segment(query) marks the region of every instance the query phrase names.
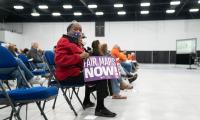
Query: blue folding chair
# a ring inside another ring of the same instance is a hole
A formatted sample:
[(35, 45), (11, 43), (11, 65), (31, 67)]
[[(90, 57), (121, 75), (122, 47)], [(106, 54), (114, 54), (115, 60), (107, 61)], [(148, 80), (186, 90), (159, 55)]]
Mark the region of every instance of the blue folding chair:
[[(0, 89), (1, 87), (0, 94), (0, 105), (4, 105), (4, 106), (0, 108), (1, 109), (9, 106), (12, 108), (10, 116), (6, 119), (12, 119), (13, 115), (17, 120), (21, 120), (20, 111), (21, 107), (30, 103), (36, 103), (41, 113), (45, 120), (48, 120), (45, 114), (40, 105), (40, 103), (41, 101), (54, 99), (58, 94), (58, 88), (54, 86), (52, 87), (47, 88), (45, 87), (31, 87), (29, 83), (27, 81), (23, 73), (19, 67), (13, 55), (5, 48), (1, 46), (0, 47), (0, 59), (1, 57), (0, 64)], [(13, 78), (14, 77), (10, 74), (15, 71), (18, 71), (21, 76), (26, 84), (27, 85), (20, 88), (19, 88), (7, 91), (6, 90), (2, 85), (2, 80)], [(26, 120), (27, 118), (27, 113), (26, 115)]]
[[(79, 97), (78, 92), (77, 90), (76, 92), (76, 88), (82, 87), (85, 85), (83, 84), (75, 84), (77, 83), (71, 84), (66, 84), (64, 85), (59, 82), (56, 78), (54, 72), (55, 68), (54, 57), (54, 53), (51, 51), (45, 51), (44, 54), (44, 59), (48, 66), (48, 70), (49, 68), (51, 78), (49, 80), (49, 84), (50, 86), (56, 84), (61, 90), (66, 101), (70, 107), (73, 111), (76, 116), (77, 116), (77, 113), (72, 105), (71, 101), (73, 93), (74, 93), (80, 103), (84, 110), (84, 108), (82, 102)], [(70, 91), (69, 92), (69, 98), (67, 95), (67, 90), (70, 90), (70, 88), (72, 89), (72, 92), (70, 96)], [(55, 105), (57, 98), (55, 98), (54, 103), (52, 108), (54, 109), (55, 107)], [(51, 81), (52, 80), (54, 81)], [(44, 109), (44, 106), (43, 107)]]
[(29, 61), (26, 55), (22, 54), (18, 55), (18, 58), (22, 60), (25, 65), (30, 69), (28, 70), (32, 70), (30, 71), (35, 75), (44, 75), (48, 73), (46, 70), (40, 69), (35, 69), (34, 71), (34, 67), (32, 63), (30, 62)]

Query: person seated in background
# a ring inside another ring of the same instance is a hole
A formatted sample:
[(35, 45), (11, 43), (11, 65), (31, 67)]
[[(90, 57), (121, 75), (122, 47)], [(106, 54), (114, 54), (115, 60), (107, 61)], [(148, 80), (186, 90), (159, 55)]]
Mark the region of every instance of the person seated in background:
[(29, 49), (28, 48), (24, 48), (22, 51), (22, 55), (23, 54), (27, 56), (29, 51)]
[(40, 68), (46, 70), (47, 67), (45, 63), (43, 63), (43, 60), (40, 53), (38, 51), (39, 49), (38, 48), (39, 46), (37, 42), (33, 42), (31, 46), (31, 48), (28, 53), (27, 57), (30, 59), (34, 59), (32, 61), (35, 65), (36, 68)]
[[(79, 39), (78, 43), (81, 48), (85, 50), (84, 51), (90, 54), (92, 52), (91, 49), (92, 48), (87, 47), (86, 49), (85, 47), (86, 41), (83, 41), (83, 39), (87, 38), (83, 32), (82, 35), (81, 39)], [(89, 49), (88, 50), (88, 48), (89, 48)]]
[(132, 53), (128, 54), (128, 60), (132, 62), (134, 65), (137, 70), (139, 65), (138, 64), (138, 63), (136, 59), (136, 54), (134, 52), (130, 52)]
[[(59, 40), (57, 43), (56, 47), (55, 56), (55, 62), (56, 66), (55, 73), (56, 77), (60, 82), (62, 84), (85, 84), (84, 82), (83, 67), (83, 60), (88, 58), (90, 54), (86, 53), (80, 44), (79, 43), (81, 42), (82, 38), (82, 28), (80, 24), (76, 22), (72, 22), (67, 28), (67, 35), (63, 35)], [(109, 111), (104, 105), (104, 99), (107, 95), (106, 82), (102, 81), (99, 82), (91, 83), (92, 85), (89, 86), (88, 83), (85, 85), (85, 97), (83, 102), (84, 108), (93, 107), (95, 104), (90, 101), (90, 93), (94, 91), (95, 89), (97, 92), (97, 105), (95, 111), (95, 115), (99, 116), (110, 117), (114, 117), (117, 115), (116, 114)]]
[(128, 79), (131, 84), (136, 78), (137, 80), (137, 73), (135, 73), (135, 69), (133, 68), (135, 68), (133, 64), (129, 61), (127, 59), (126, 54), (125, 56), (124, 52), (120, 52), (121, 50), (119, 46), (118, 45), (114, 45), (114, 46), (111, 51), (111, 55), (117, 59), (117, 60), (121, 65), (124, 69), (124, 70), (127, 74), (127, 76), (131, 78)]
[[(120, 95), (120, 89), (124, 90), (125, 89), (133, 89), (133, 86), (127, 83), (120, 77), (119, 79), (115, 79), (111, 80), (112, 89), (113, 95), (112, 94), (112, 99), (127, 99), (127, 96)], [(108, 53), (108, 49), (107, 44), (106, 45), (105, 43), (101, 45), (100, 48), (100, 53), (105, 56), (112, 56)]]
[(8, 48), (8, 49), (16, 58), (19, 54), (19, 52), (16, 52), (17, 48), (15, 44), (9, 43)]
[(114, 46), (111, 51), (111, 55), (116, 58), (117, 58), (117, 59), (120, 63), (127, 71), (131, 73), (132, 72), (133, 72), (131, 63), (130, 62), (126, 62), (127, 59), (125, 54), (123, 52), (119, 52), (121, 51), (119, 46), (118, 45), (114, 45)]
[(53, 52), (55, 53), (56, 49), (56, 44), (53, 48)]
[[(38, 54), (40, 57), (41, 59), (43, 57), (44, 51), (45, 50), (39, 49), (38, 50)], [(43, 59), (42, 60), (43, 62)]]
[(21, 53), (17, 47), (18, 46), (14, 45), (15, 49), (14, 50), (17, 55), (19, 55)]
[[(8, 50), (12, 53), (15, 58), (17, 63), (22, 71), (22, 75), (23, 73), (25, 77), (26, 77), (27, 81), (31, 83), (32, 84), (38, 84), (42, 85), (46, 80), (46, 79), (39, 76), (34, 76), (33, 74), (27, 67), (23, 62), (22, 60), (17, 57), (17, 54), (15, 54), (14, 49), (15, 47), (16, 49), (16, 46), (12, 44), (9, 44), (8, 46)], [(12, 77), (17, 78), (17, 86), (20, 87), (21, 87), (27, 84), (25, 84), (23, 79), (19, 72), (19, 71), (16, 70), (12, 72), (11, 75)], [(5, 72), (9, 72), (10, 71), (5, 69), (4, 73)]]

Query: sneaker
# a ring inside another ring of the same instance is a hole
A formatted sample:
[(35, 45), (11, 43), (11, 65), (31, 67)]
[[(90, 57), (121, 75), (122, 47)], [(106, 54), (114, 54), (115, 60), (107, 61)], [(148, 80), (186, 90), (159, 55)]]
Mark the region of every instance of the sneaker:
[(137, 74), (132, 78), (127, 80), (129, 80), (129, 83), (131, 83), (135, 81), (137, 79), (138, 75)]
[(137, 75), (137, 72), (131, 72), (129, 73), (133, 76)]
[(129, 79), (132, 79), (134, 76), (131, 74), (127, 74), (127, 76), (125, 76)]
[(46, 79), (38, 76), (34, 76), (29, 82), (32, 84), (38, 84), (42, 85), (46, 80)]
[(103, 109), (95, 110), (95, 114), (96, 116), (107, 117), (115, 117), (117, 114), (110, 111), (106, 108), (101, 108)]

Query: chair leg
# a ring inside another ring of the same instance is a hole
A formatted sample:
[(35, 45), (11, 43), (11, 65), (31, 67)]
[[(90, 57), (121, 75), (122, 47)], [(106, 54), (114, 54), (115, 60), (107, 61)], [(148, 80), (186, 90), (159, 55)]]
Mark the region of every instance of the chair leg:
[(12, 120), (13, 115), (13, 111), (12, 109), (9, 120)]
[(54, 100), (54, 102), (52, 108), (53, 109), (55, 109), (55, 105), (57, 100), (57, 95)]
[(77, 88), (77, 93), (79, 93), (80, 88)]
[(15, 108), (16, 112), (14, 114), (14, 110), (13, 112), (14, 118), (17, 120), (22, 120), (20, 116), (19, 117), (21, 106), (21, 104), (18, 109), (17, 111)]
[(9, 90), (11, 90), (11, 89), (9, 85), (8, 81), (6, 82), (5, 83)]
[(55, 106), (57, 99), (58, 96), (56, 96), (54, 100), (54, 102), (52, 108), (53, 109), (55, 109)]
[(46, 104), (46, 99), (43, 104), (42, 108), (43, 112)]
[(81, 100), (80, 101), (80, 97), (79, 97), (77, 92), (76, 91), (74, 87), (72, 89), (77, 98), (83, 109), (85, 109)]
[[(73, 94), (74, 93), (72, 89), (71, 94), (71, 96), (69, 93), (70, 99), (71, 100), (72, 100)], [(70, 94), (70, 89), (69, 92)]]
[(65, 95), (67, 91), (67, 87), (64, 91), (64, 93)]
[(74, 113), (76, 117), (78, 115), (71, 103), (71, 102), (65, 93), (66, 93), (62, 88), (61, 89), (63, 93), (63, 95), (68, 104)]
[(40, 102), (36, 102), (37, 105), (41, 113), (45, 120), (48, 120), (45, 114), (40, 105)]
[(15, 105), (11, 99), (10, 98), (8, 94), (4, 88), (3, 89), (2, 83), (0, 80), (0, 87), (5, 94), (5, 95), (8, 100), (10, 106), (11, 106), (14, 116), (16, 120), (21, 120), (21, 119), (18, 112), (17, 111), (15, 107)]
[[(72, 89), (71, 96), (70, 95), (69, 93), (70, 99), (71, 101), (73, 96), (74, 91)], [(77, 95), (79, 92), (79, 87), (77, 90)], [(70, 94), (70, 91), (69, 92)]]
[(96, 97), (93, 92), (91, 93), (95, 100), (96, 100)]
[(3, 120), (9, 120), (7, 119), (12, 120), (13, 114), (13, 110), (11, 110), (10, 116), (6, 118), (2, 119)]
[(28, 104), (26, 104), (26, 120), (28, 119)]

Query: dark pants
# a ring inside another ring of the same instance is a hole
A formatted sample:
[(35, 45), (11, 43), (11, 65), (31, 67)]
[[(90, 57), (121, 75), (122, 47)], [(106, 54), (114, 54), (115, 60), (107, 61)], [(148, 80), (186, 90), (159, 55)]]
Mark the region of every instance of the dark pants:
[[(66, 85), (71, 85), (75, 84), (84, 85), (84, 83), (86, 88), (85, 93), (86, 96), (84, 97), (88, 97), (88, 93), (89, 94), (94, 91), (96, 90), (97, 92), (97, 100), (100, 100), (105, 98), (109, 95), (112, 95), (112, 91), (110, 81), (108, 80), (101, 80), (90, 82), (85, 83), (84, 81), (84, 77), (82, 72), (79, 76), (70, 77), (63, 81), (61, 81), (59, 82), (63, 85), (68, 84)], [(90, 98), (86, 98), (84, 99), (88, 99)]]

